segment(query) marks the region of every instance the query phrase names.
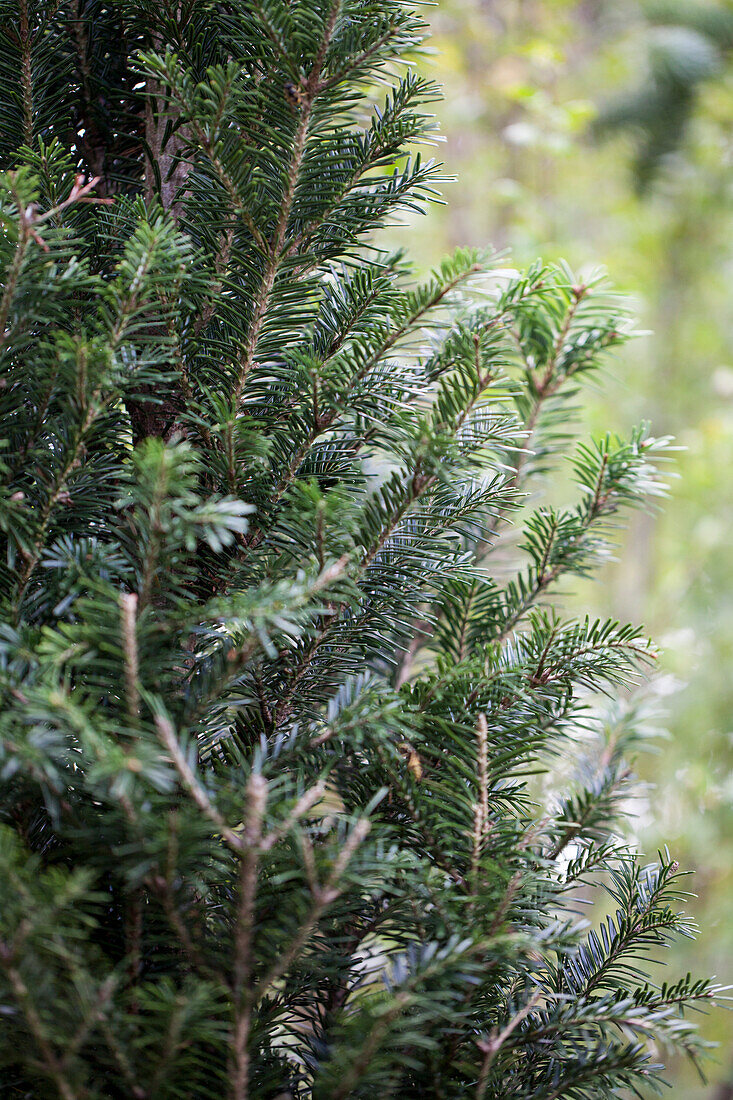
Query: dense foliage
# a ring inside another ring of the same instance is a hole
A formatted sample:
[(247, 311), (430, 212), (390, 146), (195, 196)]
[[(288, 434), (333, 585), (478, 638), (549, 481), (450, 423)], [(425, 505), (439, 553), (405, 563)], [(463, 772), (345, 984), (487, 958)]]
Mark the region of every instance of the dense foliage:
[[(597, 433), (649, 419), (658, 434), (673, 433), (678, 441), (671, 500), (658, 517), (638, 509), (621, 540), (626, 549), (602, 569), (600, 581), (569, 585), (566, 609), (642, 621), (662, 648), (649, 688), (670, 735), (662, 752), (642, 754), (638, 772), (653, 783), (634, 829), (639, 843), (649, 853), (667, 841), (682, 865), (696, 871), (687, 908), (707, 934), (675, 942), (666, 959), (671, 972), (715, 973), (730, 981), (724, 960), (733, 957), (733, 877), (733, 743), (729, 734), (733, 707), (733, 560), (730, 553), (733, 484), (727, 474), (733, 460), (733, 331), (729, 323), (733, 190), (730, 168), (733, 68), (726, 53), (722, 71), (694, 85), (695, 107), (677, 127), (678, 147), (664, 156), (642, 196), (632, 187), (632, 139), (647, 137), (643, 129), (620, 130), (602, 142), (591, 140), (590, 125), (607, 106), (643, 84), (655, 64), (657, 40), (669, 29), (703, 14), (706, 3), (640, 5), (631, 0), (589, 5), (585, 0), (443, 0), (428, 12), (433, 53), (417, 65), (443, 84), (445, 95), (435, 108), (446, 141), (440, 155), (456, 178), (442, 187), (447, 204), (431, 208), (429, 235), (414, 230), (415, 215), (387, 233), (391, 247), (408, 246), (411, 260), (426, 271), (463, 240), (507, 244), (518, 267), (542, 254), (549, 260), (565, 256), (577, 271), (601, 259), (634, 297), (639, 326), (647, 334), (620, 347), (602, 387), (585, 389), (583, 421)], [(733, 1016), (722, 1007), (706, 1016), (704, 1033), (721, 1044), (706, 1070), (707, 1086), (685, 1058), (666, 1058), (672, 1093), (693, 1100), (729, 1100), (733, 1092)]]
[[(629, 331), (623, 304), (598, 281), (539, 263), (522, 275), (464, 251), (421, 285), (414, 285), (401, 257), (383, 253), (371, 232), (432, 194), (436, 168), (404, 150), (430, 137), (432, 84), (401, 70), (424, 30), (412, 7), (396, 0), (239, 0), (233, 3), (5, 5), (0, 146), (3, 156), (0, 404), (5, 432), (0, 519), (3, 541), (1, 680), (0, 1063), (8, 1095), (82, 1097), (447, 1097), (599, 1097), (657, 1082), (659, 1047), (700, 1048), (684, 1010), (716, 996), (707, 981), (648, 982), (645, 959), (690, 925), (679, 912), (679, 868), (668, 854), (645, 866), (617, 834), (633, 788), (626, 757), (644, 728), (624, 689), (655, 655), (636, 627), (564, 618), (547, 600), (564, 578), (587, 576), (608, 555), (619, 514), (664, 492), (654, 464), (667, 445), (640, 428), (627, 442), (607, 437), (568, 452), (577, 390)], [(548, 490), (548, 474), (565, 467), (578, 486), (575, 503), (563, 507)], [(602, 901), (592, 930), (578, 908), (597, 893)]]

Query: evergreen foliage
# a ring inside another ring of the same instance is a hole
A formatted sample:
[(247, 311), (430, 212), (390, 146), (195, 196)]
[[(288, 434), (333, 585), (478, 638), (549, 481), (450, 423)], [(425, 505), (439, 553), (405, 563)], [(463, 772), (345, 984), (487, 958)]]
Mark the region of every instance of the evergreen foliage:
[[(601, 1098), (658, 1084), (660, 1049), (702, 1050), (686, 1012), (720, 995), (708, 981), (651, 982), (646, 964), (675, 935), (689, 935), (678, 866), (666, 852), (646, 866), (625, 842), (619, 825), (634, 789), (627, 761), (646, 727), (625, 692), (655, 653), (636, 627), (564, 618), (550, 600), (564, 579), (590, 575), (611, 551), (619, 517), (665, 492), (656, 465), (668, 445), (645, 430), (570, 448), (577, 392), (630, 331), (623, 305), (601, 282), (538, 264), (520, 275), (466, 250), (416, 286), (401, 256), (386, 256), (372, 231), (435, 194), (436, 167), (409, 149), (430, 139), (433, 86), (403, 67), (424, 31), (413, 5), (397, 0), (187, 0), (175, 5), (129, 0), (53, 4), (20, 0), (3, 6), (0, 357), (2, 598), (0, 750), (0, 1067), (4, 1096), (84, 1098), (343, 1098), (354, 1097)], [(578, 485), (575, 504), (552, 504), (549, 488), (565, 469)], [(580, 907), (598, 896), (591, 928)]]

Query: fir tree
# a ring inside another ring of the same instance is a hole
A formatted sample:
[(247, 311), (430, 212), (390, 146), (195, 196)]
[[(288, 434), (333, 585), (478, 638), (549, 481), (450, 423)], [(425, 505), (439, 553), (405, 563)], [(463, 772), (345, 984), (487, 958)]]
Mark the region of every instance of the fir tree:
[[(679, 911), (680, 871), (668, 853), (646, 866), (624, 841), (620, 821), (633, 787), (627, 760), (645, 728), (625, 690), (655, 655), (636, 627), (564, 618), (551, 601), (561, 582), (590, 574), (608, 555), (621, 514), (664, 493), (655, 465), (667, 446), (644, 430), (570, 447), (572, 407), (583, 384), (630, 331), (623, 304), (596, 278), (579, 281), (561, 265), (510, 273), (493, 259), (462, 251), (418, 286), (400, 256), (386, 255), (373, 232), (402, 210), (421, 208), (436, 188), (436, 166), (410, 150), (431, 139), (434, 86), (405, 67), (425, 31), (413, 4), (397, 0), (61, 0), (3, 0), (2, 9), (0, 408), (2, 414), (0, 712), (0, 1069), (4, 1097), (160, 1098), (600, 1098), (656, 1084), (660, 1049), (702, 1049), (685, 1011), (720, 994), (707, 980), (653, 984), (646, 961), (691, 924)], [(574, 504), (550, 505), (564, 479), (567, 468), (579, 487)], [(578, 907), (598, 895), (592, 929)]]

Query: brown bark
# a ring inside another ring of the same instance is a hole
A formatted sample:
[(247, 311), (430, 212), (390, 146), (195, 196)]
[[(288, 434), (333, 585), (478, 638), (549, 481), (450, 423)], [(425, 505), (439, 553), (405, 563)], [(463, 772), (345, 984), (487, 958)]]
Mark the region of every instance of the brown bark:
[(149, 203), (157, 197), (164, 209), (177, 217), (179, 213), (181, 200), (185, 197), (185, 186), (192, 166), (183, 154), (189, 139), (189, 130), (180, 120), (180, 112), (173, 106), (163, 108), (156, 99), (157, 84), (148, 80), (145, 114), (145, 137), (148, 153), (145, 169), (144, 190), (145, 200)]

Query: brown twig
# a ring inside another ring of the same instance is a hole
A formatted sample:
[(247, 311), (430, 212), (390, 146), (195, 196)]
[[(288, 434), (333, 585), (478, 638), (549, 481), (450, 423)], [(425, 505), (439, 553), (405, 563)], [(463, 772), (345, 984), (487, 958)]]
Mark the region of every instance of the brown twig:
[(239, 879), (239, 900), (234, 949), (234, 1026), (232, 1031), (230, 1080), (233, 1100), (246, 1100), (248, 1093), (249, 1057), (248, 1046), (253, 998), (250, 986), (257, 883), (257, 871), (267, 795), (267, 781), (260, 775), (252, 772), (247, 785), (248, 806)]

